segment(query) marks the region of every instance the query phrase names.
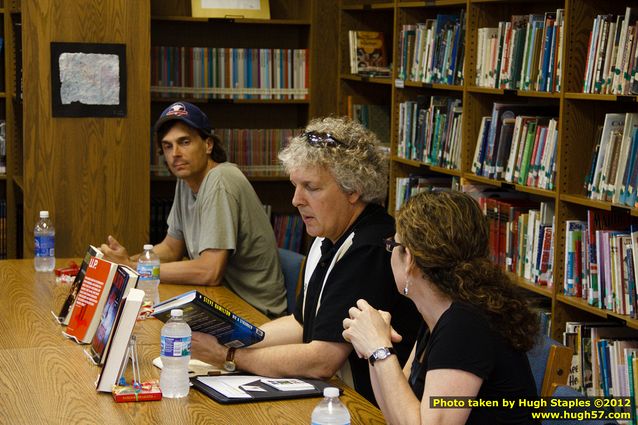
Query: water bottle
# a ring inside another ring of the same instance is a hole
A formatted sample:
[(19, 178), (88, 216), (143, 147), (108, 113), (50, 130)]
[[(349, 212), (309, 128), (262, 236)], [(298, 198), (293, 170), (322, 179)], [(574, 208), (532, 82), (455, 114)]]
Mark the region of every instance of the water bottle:
[(326, 387), (323, 392), (324, 398), (314, 409), (311, 416), (311, 425), (350, 425), (350, 415), (348, 409), (339, 401), (339, 389), (334, 387)]
[(160, 260), (158, 255), (153, 250), (153, 245), (149, 244), (145, 244), (143, 247), (143, 252), (138, 259), (137, 270), (139, 277), (137, 288), (143, 290), (145, 293), (143, 304), (148, 305), (154, 305), (159, 303), (159, 294), (158, 287), (160, 280)]
[(187, 396), (189, 391), (189, 379), (188, 372), (191, 350), (191, 337), (192, 333), (190, 327), (183, 319), (183, 313), (181, 309), (173, 309), (171, 312), (171, 317), (162, 328), (161, 333), (161, 352), (162, 368), (160, 376), (160, 386), (164, 398), (179, 398)]
[(34, 238), (35, 242), (34, 247), (34, 262), (35, 270), (39, 272), (49, 272), (54, 270), (55, 266), (55, 252), (54, 248), (55, 234), (55, 229), (49, 217), (49, 211), (39, 211), (40, 220), (36, 224), (34, 230)]

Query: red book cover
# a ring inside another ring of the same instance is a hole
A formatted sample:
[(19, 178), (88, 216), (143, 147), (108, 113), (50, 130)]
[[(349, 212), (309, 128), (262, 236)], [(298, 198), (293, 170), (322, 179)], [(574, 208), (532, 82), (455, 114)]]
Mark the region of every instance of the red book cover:
[(112, 392), (114, 400), (119, 403), (124, 402), (158, 401), (162, 399), (162, 393), (156, 381), (142, 383), (142, 387), (139, 389), (135, 389), (130, 386), (121, 386), (117, 385), (113, 387), (113, 392)]
[(109, 290), (117, 265), (106, 260), (92, 257), (89, 263), (83, 283), (78, 293), (75, 305), (68, 325), (65, 333), (67, 336), (74, 337), (78, 342), (85, 343), (89, 343), (92, 339), (101, 315), (101, 310), (104, 305), (105, 299), (101, 296), (104, 292)]

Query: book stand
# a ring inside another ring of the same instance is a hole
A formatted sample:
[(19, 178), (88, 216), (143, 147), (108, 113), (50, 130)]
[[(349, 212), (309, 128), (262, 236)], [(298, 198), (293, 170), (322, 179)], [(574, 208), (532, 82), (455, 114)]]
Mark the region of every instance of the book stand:
[(128, 385), (124, 376), (129, 364), (129, 358), (131, 366), (133, 378), (132, 378), (130, 386), (135, 389), (141, 388), (141, 379), (139, 369), (139, 363), (138, 358), (136, 336), (131, 334), (124, 357), (118, 376), (118, 385), (124, 386)]

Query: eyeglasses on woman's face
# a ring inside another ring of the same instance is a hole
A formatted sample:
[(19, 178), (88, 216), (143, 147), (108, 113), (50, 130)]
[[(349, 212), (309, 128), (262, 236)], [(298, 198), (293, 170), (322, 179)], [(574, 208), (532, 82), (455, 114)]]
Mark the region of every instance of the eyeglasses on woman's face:
[(395, 241), (394, 236), (390, 236), (384, 240), (386, 250), (391, 253), (395, 247), (402, 246), (402, 244), (398, 242)]

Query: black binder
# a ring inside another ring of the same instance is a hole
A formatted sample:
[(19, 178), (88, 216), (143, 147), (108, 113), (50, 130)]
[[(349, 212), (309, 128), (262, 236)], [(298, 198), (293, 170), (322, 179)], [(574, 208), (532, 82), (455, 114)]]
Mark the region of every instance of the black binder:
[(252, 398), (230, 398), (216, 391), (212, 388), (199, 380), (197, 376), (190, 379), (193, 387), (200, 391), (219, 403), (224, 404), (249, 403), (254, 402), (301, 398), (322, 397), (324, 388), (334, 386), (327, 382), (319, 380), (309, 379), (301, 379), (301, 380), (314, 386), (314, 390), (283, 391), (273, 388), (257, 379), (245, 385), (257, 386), (267, 391), (246, 391)]

